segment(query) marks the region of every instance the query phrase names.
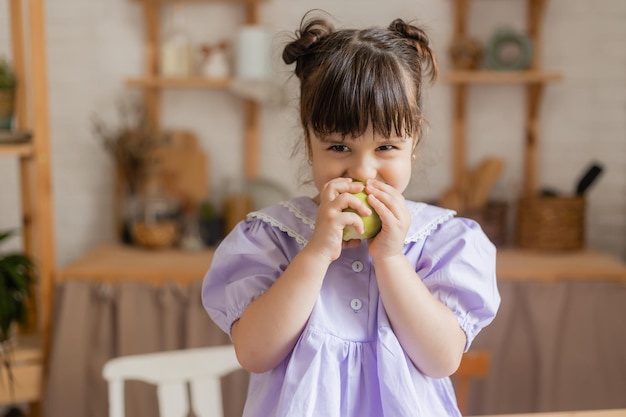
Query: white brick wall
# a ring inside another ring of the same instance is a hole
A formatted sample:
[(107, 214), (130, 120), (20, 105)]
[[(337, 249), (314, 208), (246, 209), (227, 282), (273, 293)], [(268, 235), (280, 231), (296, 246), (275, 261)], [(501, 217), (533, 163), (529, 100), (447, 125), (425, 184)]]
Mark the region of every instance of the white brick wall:
[[(546, 86), (541, 112), (540, 141), (540, 183), (569, 193), (586, 165), (596, 159), (604, 164), (607, 172), (589, 193), (588, 244), (626, 258), (626, 47), (626, 0), (549, 0), (544, 28), (543, 67), (564, 72), (564, 81)], [(96, 244), (113, 239), (111, 209), (112, 177), (110, 161), (91, 132), (90, 118), (95, 114), (111, 114), (115, 99), (123, 92), (123, 78), (142, 73), (142, 17), (137, 3), (126, 0), (99, 2), (67, 0), (47, 2), (47, 23), (56, 246), (57, 262), (61, 266)], [(280, 45), (286, 33), (293, 33), (304, 12), (312, 8), (324, 8), (346, 24), (386, 24), (398, 16), (417, 19), (429, 28), (443, 70), (449, 66), (445, 51), (452, 32), (451, 2), (435, 0), (362, 1), (269, 0), (262, 7), (261, 20), (279, 33), (275, 42)], [(524, 94), (521, 86), (485, 86), (469, 88), (468, 163), (474, 163), (487, 154), (504, 157), (508, 169), (496, 190), (498, 195), (513, 202), (520, 184)], [(211, 160), (210, 179), (214, 186), (225, 178), (236, 176), (242, 171), (240, 154), (242, 129), (241, 102), (227, 93), (210, 91), (167, 91), (164, 95), (164, 125), (191, 128), (197, 132)], [(450, 182), (451, 96), (450, 87), (439, 82), (428, 94), (430, 129), (409, 195), (425, 199), (436, 197)], [(261, 112), (261, 173), (297, 193), (299, 159), (289, 159), (294, 142), (299, 136), (292, 90), (287, 107), (265, 106)], [(193, 39), (213, 42), (233, 34), (242, 10), (223, 4), (189, 5), (187, 19)], [(469, 28), (475, 36), (486, 39), (500, 22), (519, 28), (523, 26), (524, 1), (499, 2), (473, 0)], [(17, 226), (19, 218), (15, 163), (8, 158), (0, 158), (0, 228)], [(0, 55), (9, 53), (6, 9), (0, 8)], [(281, 76), (288, 73), (277, 57), (276, 70)]]

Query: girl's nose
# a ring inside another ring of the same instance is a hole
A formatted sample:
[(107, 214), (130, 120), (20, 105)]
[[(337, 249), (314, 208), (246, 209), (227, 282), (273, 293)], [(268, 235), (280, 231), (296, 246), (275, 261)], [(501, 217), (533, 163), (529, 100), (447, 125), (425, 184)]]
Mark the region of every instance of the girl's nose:
[(354, 160), (354, 164), (350, 168), (348, 174), (351, 178), (365, 182), (366, 180), (371, 179), (375, 179), (377, 175), (377, 170), (375, 161), (371, 158), (367, 156), (363, 156)]

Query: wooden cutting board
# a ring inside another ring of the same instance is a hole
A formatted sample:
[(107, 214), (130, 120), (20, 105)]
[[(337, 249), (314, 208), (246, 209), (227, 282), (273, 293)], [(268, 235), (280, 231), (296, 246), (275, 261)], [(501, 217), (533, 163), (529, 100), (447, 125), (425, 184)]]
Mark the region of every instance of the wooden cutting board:
[(201, 201), (208, 197), (210, 193), (208, 175), (208, 158), (205, 152), (199, 147), (197, 136), (192, 132), (184, 130), (167, 132), (168, 139), (165, 144), (154, 151), (154, 156), (156, 164), (155, 175), (164, 191), (180, 198), (187, 207), (195, 207)]

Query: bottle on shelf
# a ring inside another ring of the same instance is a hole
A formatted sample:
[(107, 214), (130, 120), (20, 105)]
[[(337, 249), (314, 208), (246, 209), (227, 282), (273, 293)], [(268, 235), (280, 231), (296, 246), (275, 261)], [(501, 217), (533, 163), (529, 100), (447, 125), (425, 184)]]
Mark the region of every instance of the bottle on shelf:
[(193, 64), (192, 43), (188, 34), (185, 29), (185, 24), (184, 11), (180, 4), (173, 4), (170, 9), (170, 13), (166, 18), (167, 22), (166, 26), (164, 39), (161, 45), (160, 62), (160, 75), (166, 77), (186, 77), (193, 74)]

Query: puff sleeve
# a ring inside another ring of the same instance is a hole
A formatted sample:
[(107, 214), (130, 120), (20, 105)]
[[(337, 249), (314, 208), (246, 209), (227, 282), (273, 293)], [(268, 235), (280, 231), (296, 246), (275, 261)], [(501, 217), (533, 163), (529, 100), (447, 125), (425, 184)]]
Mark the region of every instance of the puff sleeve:
[(213, 321), (225, 332), (230, 335), (232, 324), (238, 319), (249, 304), (268, 289), (284, 271), (290, 261), (284, 247), (280, 242), (281, 238), (271, 227), (261, 221), (253, 219), (247, 219), (236, 226), (222, 242), (215, 251), (211, 265), (204, 278), (201, 292), (203, 306)]
[(477, 334), (494, 319), (501, 301), (496, 282), (496, 248), (475, 221), (463, 218), (452, 218), (427, 237), (417, 267), (417, 271), (424, 283), (435, 297), (451, 309), (456, 316), (460, 326), (466, 334), (467, 339), (465, 348), (466, 352)]

